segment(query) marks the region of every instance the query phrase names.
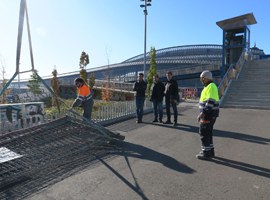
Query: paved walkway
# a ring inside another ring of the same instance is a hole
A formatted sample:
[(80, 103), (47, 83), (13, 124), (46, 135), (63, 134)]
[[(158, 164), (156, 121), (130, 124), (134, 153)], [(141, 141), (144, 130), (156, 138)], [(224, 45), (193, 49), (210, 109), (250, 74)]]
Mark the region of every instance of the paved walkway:
[(270, 198), (270, 145), (270, 110), (228, 109), (221, 109), (221, 115), (216, 122), (214, 134), (214, 141), (216, 149), (216, 158), (212, 161), (204, 161), (198, 160), (194, 157), (200, 150), (200, 141), (198, 133), (198, 123), (196, 122), (197, 110), (195, 103), (180, 103), (179, 108), (179, 125), (175, 127), (158, 123), (152, 124), (152, 114), (147, 114), (144, 118), (144, 124), (136, 124), (134, 118), (108, 127), (118, 131), (127, 137), (122, 146), (123, 152), (109, 159), (101, 159), (97, 166), (87, 168), (80, 172), (44, 189), (44, 190), (27, 198), (33, 200), (137, 200), (141, 199), (168, 200), (259, 200), (265, 200)]

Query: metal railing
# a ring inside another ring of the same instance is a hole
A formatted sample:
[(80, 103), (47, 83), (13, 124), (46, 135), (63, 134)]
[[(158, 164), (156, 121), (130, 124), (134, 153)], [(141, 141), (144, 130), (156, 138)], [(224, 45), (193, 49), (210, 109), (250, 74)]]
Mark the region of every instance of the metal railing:
[(242, 53), (238, 61), (235, 65), (233, 64), (231, 64), (221, 81), (218, 87), (220, 99), (220, 105), (221, 105), (224, 98), (229, 88), (232, 81), (232, 80), (237, 79), (247, 59), (248, 61), (251, 57), (251, 54), (247, 52), (242, 52)]
[(14, 120), (11, 122), (7, 120), (3, 121), (0, 121), (0, 135), (5, 133), (17, 130), (31, 127), (42, 124), (46, 122), (43, 117), (41, 118), (37, 116), (34, 116), (30, 117), (23, 117), (22, 119), (18, 120)]
[[(115, 102), (111, 103), (108, 105), (102, 106), (96, 111), (92, 113), (92, 119), (93, 121), (101, 124), (104, 125), (133, 117), (135, 117), (135, 110), (136, 106), (135, 105), (135, 101), (126, 101), (124, 102)], [(146, 97), (144, 108), (144, 113), (151, 112), (152, 110), (152, 102), (150, 102)]]
[(42, 112), (44, 109), (44, 103), (42, 102), (29, 102), (27, 103), (21, 103), (5, 104), (1, 104), (0, 107), (0, 134), (6, 132), (12, 131), (18, 129), (30, 127), (40, 124), (44, 122), (44, 115)]
[[(135, 109), (135, 101), (126, 101), (124, 102), (111, 102), (106, 105), (100, 106), (97, 110), (93, 110), (92, 115), (92, 122), (98, 123), (102, 125), (106, 125), (134, 117), (136, 116)], [(42, 117), (37, 118), (37, 116), (31, 116), (23, 117), (22, 119), (18, 120), (15, 119), (11, 122), (7, 120), (0, 120), (0, 135), (12, 131), (31, 127), (45, 123), (50, 122), (54, 120), (68, 115), (77, 118), (81, 115), (73, 115), (72, 112), (65, 111), (58, 114), (54, 114), (48, 115), (46, 114)], [(152, 102), (150, 102), (148, 98), (145, 98), (144, 113), (152, 112)]]

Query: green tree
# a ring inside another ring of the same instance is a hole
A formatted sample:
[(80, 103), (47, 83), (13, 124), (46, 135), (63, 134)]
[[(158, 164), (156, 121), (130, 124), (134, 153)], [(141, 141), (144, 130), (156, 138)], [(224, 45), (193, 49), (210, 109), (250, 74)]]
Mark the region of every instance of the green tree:
[(86, 84), (87, 82), (87, 73), (85, 69), (81, 69), (80, 72), (80, 76), (85, 82)]
[(79, 64), (81, 69), (85, 69), (86, 67), (89, 63), (89, 55), (85, 53), (87, 52), (82, 51), (80, 58), (80, 60)]
[(80, 60), (79, 65), (81, 70), (80, 71), (80, 77), (84, 79), (84, 80), (87, 84), (87, 76), (86, 67), (89, 63), (89, 56), (90, 55), (86, 54), (86, 52), (82, 51), (80, 58)]
[(33, 71), (32, 76), (31, 74), (31, 78), (28, 82), (27, 86), (31, 92), (35, 95), (39, 95), (43, 93), (42, 92), (40, 85), (40, 81), (37, 75), (37, 71)]
[(92, 89), (95, 84), (95, 76), (93, 71), (90, 75), (89, 81), (89, 85), (91, 89)]
[(157, 69), (156, 62), (156, 51), (154, 47), (151, 47), (150, 54), (150, 66), (149, 70), (147, 74), (147, 94), (149, 98), (150, 96), (150, 94), (151, 86), (153, 82), (153, 77), (156, 73), (156, 67)]

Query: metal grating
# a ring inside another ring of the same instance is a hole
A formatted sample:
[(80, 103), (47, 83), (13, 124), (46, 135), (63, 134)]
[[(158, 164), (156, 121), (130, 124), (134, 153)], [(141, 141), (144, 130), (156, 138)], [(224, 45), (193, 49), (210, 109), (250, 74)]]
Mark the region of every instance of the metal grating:
[(0, 146), (22, 156), (15, 159), (0, 163), (0, 199), (21, 199), (45, 187), (75, 173), (91, 164), (96, 163), (96, 156), (108, 156), (108, 152), (116, 150), (116, 143), (112, 142), (124, 138), (108, 130), (103, 127), (92, 124), (67, 116), (56, 120), (30, 128), (13, 132), (0, 136)]

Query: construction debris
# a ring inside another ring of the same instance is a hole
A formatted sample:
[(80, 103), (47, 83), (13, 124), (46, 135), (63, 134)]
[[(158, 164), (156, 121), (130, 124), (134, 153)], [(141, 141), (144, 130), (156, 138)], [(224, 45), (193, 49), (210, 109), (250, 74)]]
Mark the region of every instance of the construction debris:
[(31, 194), (36, 191), (75, 173), (84, 168), (88, 167), (97, 162), (97, 157), (109, 156), (110, 151), (114, 151), (124, 138), (119, 134), (113, 133), (100, 125), (92, 122), (80, 120), (70, 116), (66, 116), (55, 120), (29, 128), (14, 131), (0, 136), (0, 144), (1, 148), (0, 155), (0, 199), (21, 199)]

